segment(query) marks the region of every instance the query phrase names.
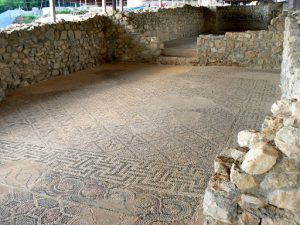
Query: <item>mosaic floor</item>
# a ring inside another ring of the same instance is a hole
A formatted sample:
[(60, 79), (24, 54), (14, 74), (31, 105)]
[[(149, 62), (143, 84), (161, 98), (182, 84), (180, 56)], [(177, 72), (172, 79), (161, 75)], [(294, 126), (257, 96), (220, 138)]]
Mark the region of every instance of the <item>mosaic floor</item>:
[(109, 225), (182, 225), (201, 224), (201, 202), (205, 187), (213, 168), (213, 160), (216, 154), (227, 146), (234, 146), (236, 133), (242, 129), (259, 127), (271, 104), (279, 95), (278, 74), (235, 68), (144, 65), (103, 65), (65, 77), (24, 88), (15, 92), (0, 104), (0, 225), (17, 224), (27, 225), (36, 224)]

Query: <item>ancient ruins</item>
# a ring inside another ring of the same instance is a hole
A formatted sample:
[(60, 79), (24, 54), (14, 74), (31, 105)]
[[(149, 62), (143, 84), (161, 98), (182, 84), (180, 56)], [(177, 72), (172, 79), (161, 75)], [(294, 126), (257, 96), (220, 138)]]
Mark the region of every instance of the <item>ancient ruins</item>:
[(55, 23), (34, 23), (26, 25), (14, 25), (0, 32), (0, 225), (10, 224), (136, 225), (194, 225), (198, 224), (215, 225), (222, 224), (245, 225), (300, 225), (300, 14), (297, 10), (297, 1), (289, 1), (295, 3), (294, 8), (284, 3), (261, 4), (256, 6), (198, 7), (189, 5), (140, 11), (110, 12), (83, 16), (79, 21), (59, 21)]

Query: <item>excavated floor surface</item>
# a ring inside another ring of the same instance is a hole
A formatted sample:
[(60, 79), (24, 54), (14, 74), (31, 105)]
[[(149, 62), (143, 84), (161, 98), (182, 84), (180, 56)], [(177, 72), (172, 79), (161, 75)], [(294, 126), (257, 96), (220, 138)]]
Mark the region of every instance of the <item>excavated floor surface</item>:
[(278, 74), (231, 67), (204, 67), (113, 64), (115, 65), (102, 65), (61, 78), (20, 89), (7, 98), (0, 106), (0, 224), (22, 224), (123, 225), (180, 225), (201, 224), (201, 201), (208, 180), (213, 171), (213, 160), (217, 153), (227, 146), (234, 146), (237, 132), (244, 129), (258, 128), (272, 103), (279, 95)]

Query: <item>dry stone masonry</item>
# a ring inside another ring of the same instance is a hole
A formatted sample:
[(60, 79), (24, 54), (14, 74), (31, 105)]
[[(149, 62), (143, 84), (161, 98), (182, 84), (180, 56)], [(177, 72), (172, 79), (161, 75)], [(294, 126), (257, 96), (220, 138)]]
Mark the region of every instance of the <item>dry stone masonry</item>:
[[(271, 19), (278, 16), (282, 10), (282, 4), (263, 4), (256, 6), (251, 6), (219, 7), (213, 8), (206, 10), (206, 14), (210, 14), (205, 16), (206, 20), (207, 29), (208, 33), (223, 34), (226, 32), (231, 31), (239, 32), (249, 30), (267, 30), (270, 23)], [(207, 23), (208, 18), (211, 23)]]
[(299, 67), (299, 59), (300, 35), (299, 37), (300, 26), (295, 17), (288, 16), (285, 21), (284, 50), (282, 68), (282, 99), (274, 103), (271, 109), (272, 115), (266, 117), (260, 131), (251, 130), (239, 131), (238, 138), (239, 147), (225, 150), (216, 158), (214, 163), (215, 173), (210, 180), (205, 195), (203, 205), (204, 213), (206, 217), (205, 224), (216, 225), (220, 224), (259, 225), (293, 225), (300, 224), (300, 97), (298, 84), (300, 80)]
[(55, 24), (40, 24), (36, 23), (24, 26), (16, 26), (0, 32), (0, 100), (4, 97), (6, 93), (11, 91), (18, 87), (46, 80), (56, 76), (65, 75), (75, 71), (84, 69), (105, 61), (121, 61), (154, 62), (156, 58), (160, 55), (162, 46), (162, 41), (197, 35), (204, 30), (203, 20), (203, 8), (199, 7), (184, 6), (183, 7), (133, 13), (131, 12), (119, 13), (115, 12), (102, 16), (89, 16), (82, 18), (82, 21), (70, 22), (62, 22)]
[(80, 22), (66, 22), (54, 24), (40, 25), (37, 24), (12, 28), (11, 29), (0, 32), (0, 90), (2, 98), (5, 92), (12, 90), (20, 86), (25, 86), (51, 78), (56, 76), (68, 74), (72, 72), (84, 69), (92, 66), (99, 62), (103, 62), (107, 57), (107, 50), (108, 46), (107, 35), (109, 34), (103, 32), (108, 22), (106, 18), (101, 16), (97, 16)]
[(200, 65), (232, 65), (262, 69), (267, 69), (276, 70), (280, 69), (283, 37), (284, 15), (281, 15), (273, 19), (267, 30), (239, 32), (228, 32), (223, 35), (200, 35), (197, 40), (198, 58), (199, 56)]
[(286, 28), (284, 32), (285, 39), (284, 40), (283, 61), (281, 71), (281, 90), (284, 97), (289, 98), (300, 98), (300, 37), (300, 31), (299, 26), (295, 17), (288, 17), (285, 22), (285, 26)]
[(196, 36), (200, 33), (204, 32), (205, 27), (204, 24), (204, 7), (193, 7), (186, 4), (184, 7), (153, 10), (148, 10), (140, 12), (113, 13), (111, 17), (116, 28), (115, 43), (114, 48), (113, 48), (115, 60), (122, 61), (139, 61), (137, 62), (149, 61), (154, 62), (161, 53), (164, 41), (172, 40), (187, 37)]
[[(225, 21), (230, 22), (229, 14), (233, 10), (229, 7), (216, 10), (202, 7), (194, 7), (186, 5), (181, 7), (121, 13), (115, 12), (100, 16), (85, 15), (81, 20), (72, 22), (62, 22), (54, 24), (41, 24), (19, 25), (0, 31), (0, 99), (4, 98), (5, 94), (20, 86), (24, 86), (62, 75), (66, 75), (75, 71), (81, 70), (106, 61), (143, 62), (156, 62), (161, 53), (164, 41), (193, 36), (203, 33), (213, 33), (219, 30), (218, 26)], [(200, 36), (198, 41), (199, 59), (183, 59), (187, 63), (192, 60), (194, 65), (214, 64), (222, 63), (222, 65), (235, 64), (242, 66), (252, 66), (260, 68), (270, 68), (273, 64), (277, 69), (282, 48), (282, 27), (281, 18), (274, 19), (268, 31), (249, 31), (245, 33), (228, 33), (224, 36)], [(268, 23), (272, 17), (280, 12), (280, 5), (275, 7), (265, 6), (252, 7), (245, 9), (238, 7), (234, 9), (234, 16), (231, 23), (238, 18), (248, 18), (245, 29), (252, 29), (251, 24), (257, 23), (257, 18), (261, 19), (262, 26)], [(251, 44), (256, 44), (254, 50), (250, 50)], [(255, 10), (255, 16), (251, 15)]]

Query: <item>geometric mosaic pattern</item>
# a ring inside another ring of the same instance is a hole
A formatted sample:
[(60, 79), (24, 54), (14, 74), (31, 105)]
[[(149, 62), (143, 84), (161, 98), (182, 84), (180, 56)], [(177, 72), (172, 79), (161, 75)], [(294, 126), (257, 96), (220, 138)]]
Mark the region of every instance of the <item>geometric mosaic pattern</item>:
[(207, 67), (132, 65), (102, 65), (78, 74), (30, 87), (8, 98), (0, 104), (0, 224), (114, 224), (189, 224), (201, 199), (208, 180), (213, 171), (213, 159), (222, 149), (236, 144), (236, 135), (239, 130), (259, 127), (271, 104), (279, 96), (278, 74), (230, 67)]

